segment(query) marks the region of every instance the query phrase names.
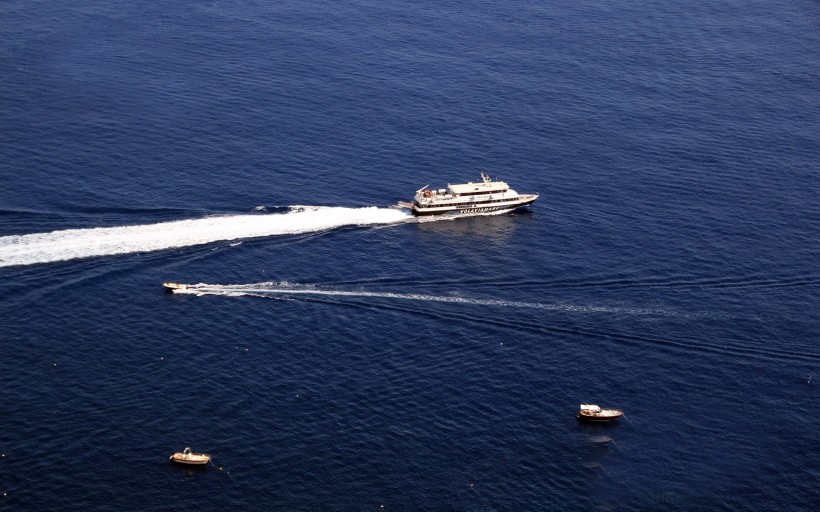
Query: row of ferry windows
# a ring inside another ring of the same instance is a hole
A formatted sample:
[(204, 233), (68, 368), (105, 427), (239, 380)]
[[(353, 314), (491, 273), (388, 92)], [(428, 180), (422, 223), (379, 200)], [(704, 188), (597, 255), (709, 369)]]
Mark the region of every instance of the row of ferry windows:
[[(468, 196), (474, 196), (487, 195), (507, 192), (506, 188), (505, 190), (479, 191), (481, 192), (468, 192), (462, 193), (459, 195), (463, 197)], [(443, 193), (439, 190), (438, 195), (440, 195)], [(435, 191), (433, 191), (433, 195), (437, 195)], [(448, 193), (450, 192), (445, 192)]]
[(505, 190), (495, 190), (493, 191), (469, 192), (463, 193), (460, 195), (465, 196), (472, 196), (485, 195), (497, 193), (503, 193), (507, 191)]
[(511, 199), (496, 199), (496, 200), (476, 202), (453, 203), (439, 204), (421, 204), (417, 203), (417, 206), (421, 208), (441, 207), (445, 207), (475, 206), (479, 206), (492, 203), (505, 202)]

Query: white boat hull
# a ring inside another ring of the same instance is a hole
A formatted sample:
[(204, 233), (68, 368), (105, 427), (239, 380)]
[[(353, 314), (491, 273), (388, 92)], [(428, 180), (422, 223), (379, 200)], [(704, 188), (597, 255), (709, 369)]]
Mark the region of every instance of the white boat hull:
[(170, 461), (178, 464), (192, 466), (202, 466), (206, 465), (211, 461), (211, 457), (209, 454), (199, 453), (192, 453), (188, 447), (184, 452), (176, 452), (169, 457)]
[(450, 205), (446, 204), (436, 205), (426, 205), (412, 204), (412, 211), (415, 216), (426, 216), (448, 214), (473, 214), (488, 213), (502, 211), (509, 211), (530, 205), (539, 197), (535, 194), (529, 194), (527, 195), (519, 195), (516, 199), (493, 203), (476, 201), (470, 204), (466, 204)]

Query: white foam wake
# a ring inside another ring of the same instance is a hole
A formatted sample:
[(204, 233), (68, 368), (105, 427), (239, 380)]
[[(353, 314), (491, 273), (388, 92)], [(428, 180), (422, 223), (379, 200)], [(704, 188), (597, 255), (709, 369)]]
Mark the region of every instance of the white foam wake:
[(191, 285), (184, 289), (174, 290), (175, 293), (184, 294), (233, 296), (266, 296), (270, 297), (302, 295), (307, 296), (327, 296), (357, 298), (377, 298), (489, 306), (524, 308), (557, 311), (569, 311), (585, 313), (614, 313), (636, 315), (681, 316), (673, 311), (657, 308), (640, 308), (525, 302), (440, 295), (367, 291), (351, 291), (331, 289), (325, 289), (290, 283), (265, 282), (253, 284), (219, 285), (202, 283)]
[(412, 218), (408, 212), (396, 209), (371, 207), (359, 208), (329, 207), (298, 207), (287, 213), (278, 214), (229, 215), (142, 225), (100, 228), (76, 229), (33, 234), (0, 237), (0, 267), (43, 263), (98, 256), (154, 251), (236, 239), (314, 232), (345, 226), (387, 224), (405, 221)]

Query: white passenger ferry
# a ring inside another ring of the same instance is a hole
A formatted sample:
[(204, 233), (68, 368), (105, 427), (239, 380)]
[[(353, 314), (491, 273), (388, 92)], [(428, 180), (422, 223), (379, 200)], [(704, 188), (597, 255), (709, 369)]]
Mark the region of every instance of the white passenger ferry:
[(446, 189), (432, 190), (425, 186), (417, 191), (412, 203), (398, 203), (402, 206), (410, 208), (414, 215), (420, 216), (459, 213), (484, 213), (511, 210), (531, 204), (538, 198), (538, 194), (520, 194), (510, 188), (506, 182), (500, 181), (492, 181), (489, 176), (481, 173), (482, 182), (450, 185)]

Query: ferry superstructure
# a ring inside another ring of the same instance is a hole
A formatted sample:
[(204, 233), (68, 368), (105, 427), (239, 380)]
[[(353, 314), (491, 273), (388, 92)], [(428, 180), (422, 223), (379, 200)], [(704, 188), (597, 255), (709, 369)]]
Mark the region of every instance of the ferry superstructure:
[(489, 176), (481, 173), (482, 183), (448, 184), (447, 189), (432, 190), (425, 186), (417, 191), (411, 203), (401, 203), (411, 209), (414, 215), (421, 216), (459, 213), (487, 213), (506, 210), (511, 210), (532, 204), (540, 196), (536, 194), (519, 194), (504, 181), (492, 181)]

